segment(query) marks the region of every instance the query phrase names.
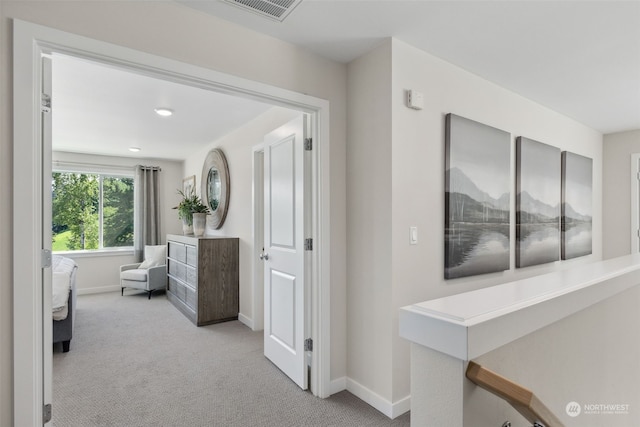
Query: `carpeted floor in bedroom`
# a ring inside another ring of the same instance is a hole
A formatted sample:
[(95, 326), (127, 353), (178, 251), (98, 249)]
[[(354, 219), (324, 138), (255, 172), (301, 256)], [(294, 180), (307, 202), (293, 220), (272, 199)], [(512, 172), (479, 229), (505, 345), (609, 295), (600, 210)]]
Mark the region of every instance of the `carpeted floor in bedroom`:
[(277, 368), (263, 356), (262, 332), (254, 332), (237, 321), (228, 322), (197, 328), (168, 302), (164, 293), (154, 294), (149, 301), (145, 294), (129, 291), (122, 297), (119, 292), (78, 296), (76, 324), (70, 352), (62, 353), (61, 346), (54, 346), (53, 369), (53, 426), (58, 427), (116, 426), (121, 427), (165, 426), (177, 427), (218, 426), (222, 427), (261, 426), (287, 427), (312, 426), (355, 426), (360, 427), (409, 426), (409, 413), (391, 420), (345, 390), (324, 400), (300, 389)]

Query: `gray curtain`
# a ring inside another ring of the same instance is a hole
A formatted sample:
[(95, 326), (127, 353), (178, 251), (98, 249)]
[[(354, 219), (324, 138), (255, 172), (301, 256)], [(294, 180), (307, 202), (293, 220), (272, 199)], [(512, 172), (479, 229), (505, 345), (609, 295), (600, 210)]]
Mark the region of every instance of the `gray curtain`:
[(142, 261), (144, 256), (144, 249), (145, 245), (156, 245), (160, 243), (160, 220), (159, 197), (159, 180), (158, 176), (161, 169), (158, 167), (136, 165), (134, 177), (134, 250), (137, 261)]

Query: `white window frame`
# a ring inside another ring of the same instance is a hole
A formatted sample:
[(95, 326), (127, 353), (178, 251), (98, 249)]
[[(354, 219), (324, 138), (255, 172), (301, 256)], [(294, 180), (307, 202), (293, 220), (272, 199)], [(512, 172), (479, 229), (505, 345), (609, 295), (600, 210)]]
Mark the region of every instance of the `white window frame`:
[[(132, 171), (125, 171), (118, 167), (113, 167), (114, 171), (108, 171), (109, 168), (92, 166), (87, 164), (74, 166), (58, 162), (54, 162), (53, 173), (72, 173), (97, 175), (99, 182), (99, 247), (96, 249), (90, 249), (63, 251), (54, 251), (54, 253), (67, 255), (82, 254), (98, 254), (102, 252), (111, 252), (134, 251), (134, 245), (127, 246), (109, 247), (103, 247), (104, 228), (103, 217), (104, 212), (103, 207), (104, 202), (103, 187), (103, 180), (105, 177), (112, 178), (127, 178), (134, 179), (134, 175)], [(132, 222), (135, 220), (132, 216)]]

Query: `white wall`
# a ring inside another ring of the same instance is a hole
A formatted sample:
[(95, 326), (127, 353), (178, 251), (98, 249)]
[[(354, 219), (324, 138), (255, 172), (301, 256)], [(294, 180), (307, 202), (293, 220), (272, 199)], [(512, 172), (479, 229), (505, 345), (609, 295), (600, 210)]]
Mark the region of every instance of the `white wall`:
[(603, 255), (605, 259), (616, 257), (630, 253), (631, 249), (631, 154), (640, 153), (640, 130), (604, 135), (603, 164), (603, 185), (606, 190), (603, 195), (603, 232), (604, 236)]
[[(386, 328), (389, 336), (379, 339), (371, 339), (371, 332), (349, 335), (349, 348), (359, 348), (358, 355), (349, 353), (349, 377), (354, 365), (370, 367), (363, 385), (388, 400), (387, 404), (398, 410), (405, 408), (409, 392), (409, 344), (398, 336), (398, 309), (404, 305), (493, 285), (566, 267), (602, 259), (602, 135), (583, 125), (397, 40), (392, 40), (366, 56), (372, 58), (391, 53), (391, 111), (372, 115), (373, 107), (359, 109), (351, 107), (369, 98), (372, 84), (387, 85), (388, 73), (380, 75), (379, 67), (384, 66), (384, 60), (374, 68), (349, 66), (349, 82), (374, 79), (371, 84), (349, 89), (349, 154), (355, 138), (367, 139), (370, 145), (363, 153), (386, 150), (387, 156), (370, 164), (357, 163), (357, 157), (348, 156), (349, 256), (349, 296), (354, 288), (373, 288), (366, 275), (353, 274), (351, 259), (358, 259), (358, 271), (377, 271), (385, 269), (379, 263), (389, 256), (362, 256), (353, 252), (360, 248), (353, 244), (365, 234), (372, 243), (377, 239), (387, 244), (391, 233), (391, 276), (376, 277), (376, 288), (392, 298), (349, 299), (349, 313), (392, 313), (391, 326)], [(511, 271), (444, 281), (444, 143), (445, 117), (446, 113), (454, 113), (512, 133), (512, 176), (515, 168), (515, 136), (524, 136), (593, 158), (593, 254), (584, 258), (515, 270), (515, 178), (512, 181)], [(391, 190), (383, 187), (386, 199), (383, 207), (355, 193), (358, 181), (372, 175), (372, 170), (386, 175), (391, 170)], [(351, 229), (351, 210), (356, 209), (371, 214), (390, 205), (392, 215), (381, 223), (363, 221), (358, 230)], [(408, 88), (420, 91), (425, 94), (425, 109), (418, 111), (405, 107), (405, 92)], [(369, 138), (369, 125), (384, 130), (385, 123), (391, 123), (393, 133), (389, 139), (385, 134)], [(417, 245), (409, 245), (409, 226), (418, 226), (419, 240)], [(371, 355), (387, 354), (391, 348), (391, 358), (377, 359), (376, 367), (372, 366)], [(361, 329), (372, 328), (365, 314)], [(377, 246), (369, 251), (388, 251)], [(388, 375), (392, 375), (392, 384), (388, 385)], [(356, 326), (348, 324), (350, 331)]]
[[(330, 204), (331, 238), (331, 294), (332, 312), (331, 377), (344, 377), (346, 370), (345, 296), (346, 292), (345, 138), (346, 132), (346, 66), (309, 53), (298, 47), (221, 20), (172, 2), (138, 2), (40, 1), (2, 0), (0, 4), (0, 86), (2, 93), (0, 100), (0, 200), (12, 201), (12, 95), (11, 91), (12, 73), (11, 49), (12, 41), (12, 17), (215, 70), (328, 100), (330, 104), (331, 199)], [(7, 238), (0, 241), (0, 386), (0, 425), (11, 425), (12, 415), (12, 285), (12, 239)], [(4, 236), (11, 236), (13, 224), (11, 203), (3, 203), (0, 207), (0, 233)]]
[(197, 194), (201, 196), (201, 187), (203, 176), (203, 163), (209, 151), (214, 148), (220, 148), (226, 156), (229, 168), (231, 189), (228, 212), (224, 224), (219, 230), (215, 230), (208, 224), (206, 234), (230, 237), (238, 237), (240, 241), (239, 249), (240, 255), (240, 315), (252, 323), (252, 269), (254, 249), (253, 245), (252, 224), (253, 202), (252, 197), (253, 147), (262, 143), (263, 136), (302, 113), (278, 107), (274, 107), (240, 128), (211, 143), (197, 152), (192, 153), (186, 160), (184, 166), (184, 176), (196, 175)]
[[(638, 364), (640, 357), (640, 344), (637, 337), (640, 332), (640, 288), (636, 286), (609, 299), (588, 308), (478, 358), (477, 362), (533, 391), (550, 410), (568, 427), (634, 427), (640, 425), (640, 371)], [(515, 425), (527, 425), (523, 418), (507, 404), (488, 392), (467, 381), (464, 405), (464, 427), (489, 426), (500, 426), (507, 419)], [(581, 405), (596, 404), (612, 404), (629, 405), (629, 414), (582, 414), (574, 418), (566, 414), (566, 405), (573, 400)]]
[[(180, 201), (174, 188), (181, 186), (183, 162), (154, 159), (90, 155), (64, 152), (52, 152), (53, 162), (57, 161), (125, 167), (132, 168), (137, 164), (149, 166), (158, 166), (162, 169), (159, 175), (160, 201), (160, 226), (161, 242), (165, 243), (165, 234), (181, 232), (181, 226), (174, 218), (177, 212), (171, 208)], [(124, 264), (136, 262), (132, 251), (125, 254), (110, 253), (106, 254), (80, 254), (66, 253), (65, 256), (74, 259), (78, 265), (77, 280), (78, 293), (83, 294), (119, 290), (119, 267)]]
[[(382, 403), (391, 401), (391, 338), (392, 334), (391, 291), (391, 202), (393, 197), (391, 183), (391, 43), (386, 43), (378, 49), (350, 63), (348, 69), (348, 109), (347, 184), (348, 264), (347, 317), (348, 345), (348, 389), (380, 409), (377, 401), (382, 399)], [(380, 396), (368, 396), (367, 390), (373, 391)]]

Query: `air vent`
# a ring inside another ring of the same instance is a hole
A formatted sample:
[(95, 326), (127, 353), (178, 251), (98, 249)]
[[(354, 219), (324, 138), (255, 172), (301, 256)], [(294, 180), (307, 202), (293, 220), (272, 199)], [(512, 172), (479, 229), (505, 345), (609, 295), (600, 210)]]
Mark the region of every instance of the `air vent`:
[(226, 2), (270, 19), (282, 22), (294, 9), (302, 0), (223, 0)]

